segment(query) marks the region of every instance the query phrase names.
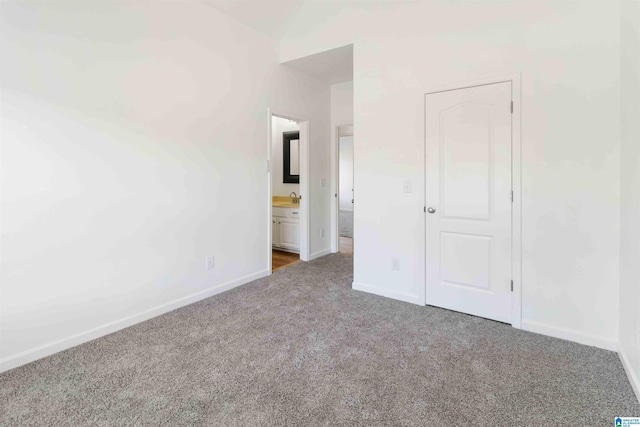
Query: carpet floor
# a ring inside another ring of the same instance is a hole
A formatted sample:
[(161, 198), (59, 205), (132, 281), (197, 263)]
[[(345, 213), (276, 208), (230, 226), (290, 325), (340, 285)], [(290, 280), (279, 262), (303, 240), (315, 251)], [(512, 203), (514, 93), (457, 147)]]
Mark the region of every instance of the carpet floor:
[(640, 408), (616, 353), (514, 329), (507, 325), (433, 307), (422, 307), (351, 290), (352, 257), (335, 254), (280, 270), (270, 276), (0, 375), (0, 425), (84, 426), (165, 425), (290, 425), (555, 426), (562, 425), (613, 426), (614, 415), (640, 416)]

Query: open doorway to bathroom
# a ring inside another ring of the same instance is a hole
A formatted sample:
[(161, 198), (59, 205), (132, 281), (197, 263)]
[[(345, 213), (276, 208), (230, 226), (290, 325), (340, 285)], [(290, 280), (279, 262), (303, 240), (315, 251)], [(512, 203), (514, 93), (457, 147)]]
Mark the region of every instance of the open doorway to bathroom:
[(354, 193), (354, 148), (353, 125), (338, 126), (337, 131), (338, 176), (338, 190), (337, 194), (338, 216), (338, 252), (353, 256), (353, 233), (355, 196)]
[(306, 185), (306, 166), (304, 161), (306, 150), (303, 142), (306, 137), (304, 122), (284, 115), (277, 115), (275, 113), (270, 115), (270, 154), (269, 158), (270, 168), (270, 210), (269, 214), (271, 226), (270, 253), (270, 269), (274, 271), (287, 267), (305, 259), (306, 240), (304, 236), (307, 216), (303, 214), (307, 205), (306, 195), (301, 189)]

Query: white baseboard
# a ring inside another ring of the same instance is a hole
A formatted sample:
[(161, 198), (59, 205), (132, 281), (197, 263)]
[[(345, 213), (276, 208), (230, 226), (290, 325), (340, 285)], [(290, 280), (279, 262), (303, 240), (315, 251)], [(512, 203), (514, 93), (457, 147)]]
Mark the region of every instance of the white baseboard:
[(352, 282), (352, 289), (377, 295), (394, 299), (415, 304), (425, 306), (424, 301), (418, 296), (401, 293), (357, 282)]
[(528, 331), (566, 340), (613, 351), (616, 351), (617, 347), (617, 341), (603, 337), (596, 336), (575, 331), (569, 329), (561, 328), (533, 321), (522, 319), (522, 329)]
[(619, 342), (618, 347), (618, 354), (634, 391), (637, 399), (640, 403), (640, 379), (631, 365), (631, 362), (623, 346)]
[(327, 255), (331, 253), (331, 249), (329, 248), (327, 248), (309, 255), (309, 261), (313, 260), (320, 257)]
[(0, 373), (56, 353), (101, 337), (125, 328), (185, 306), (269, 275), (269, 270), (264, 270), (220, 285), (192, 294), (144, 311), (88, 330), (53, 342), (45, 344), (10, 357), (0, 360)]

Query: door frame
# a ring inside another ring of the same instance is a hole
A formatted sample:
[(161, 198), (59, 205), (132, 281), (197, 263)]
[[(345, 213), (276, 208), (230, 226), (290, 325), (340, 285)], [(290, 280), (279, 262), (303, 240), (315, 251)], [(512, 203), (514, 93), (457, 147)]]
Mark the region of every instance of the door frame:
[[(506, 82), (511, 82), (513, 108), (512, 119), (512, 179), (513, 200), (512, 207), (512, 252), (511, 263), (513, 286), (511, 302), (511, 324), (514, 328), (522, 329), (522, 176), (522, 164), (521, 160), (522, 150), (521, 125), (522, 111), (521, 85), (522, 79), (521, 73), (513, 73), (499, 76), (435, 86), (425, 90), (423, 97), (424, 106), (426, 114), (426, 96), (430, 94)], [(426, 183), (426, 121), (424, 127), (424, 162), (423, 166), (424, 178)], [(425, 213), (424, 231), (425, 235), (424, 247), (426, 252), (427, 236), (427, 218)], [(425, 262), (424, 281), (424, 302), (426, 306), (426, 264)], [(426, 210), (427, 201), (426, 186), (424, 192), (424, 205)]]
[[(335, 253), (339, 252), (339, 183), (340, 176), (339, 173), (340, 136), (354, 136), (353, 124), (342, 124), (335, 127), (333, 136), (334, 140), (331, 146), (331, 164), (333, 180), (332, 181), (332, 193), (335, 195), (332, 197), (331, 214), (331, 252)], [(354, 166), (355, 164), (355, 146), (354, 148)], [(355, 211), (355, 202), (354, 204), (354, 213)]]
[(303, 195), (300, 201), (300, 248), (299, 253), (301, 261), (309, 261), (309, 204), (310, 200), (309, 169), (309, 119), (304, 116), (269, 107), (267, 111), (268, 124), (267, 129), (267, 199), (266, 199), (268, 215), (267, 216), (267, 255), (268, 266), (267, 264), (268, 275), (272, 274), (272, 173), (271, 169), (272, 135), (272, 117), (277, 117), (292, 120), (297, 122), (299, 126), (300, 138), (300, 147), (299, 151), (300, 161), (300, 195)]

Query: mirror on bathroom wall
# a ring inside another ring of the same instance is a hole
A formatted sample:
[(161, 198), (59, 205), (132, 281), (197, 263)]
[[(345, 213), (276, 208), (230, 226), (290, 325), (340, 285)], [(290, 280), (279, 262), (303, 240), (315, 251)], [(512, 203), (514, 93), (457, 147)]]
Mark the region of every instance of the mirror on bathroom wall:
[(291, 131), (289, 132), (283, 132), (283, 183), (299, 183), (299, 131)]

